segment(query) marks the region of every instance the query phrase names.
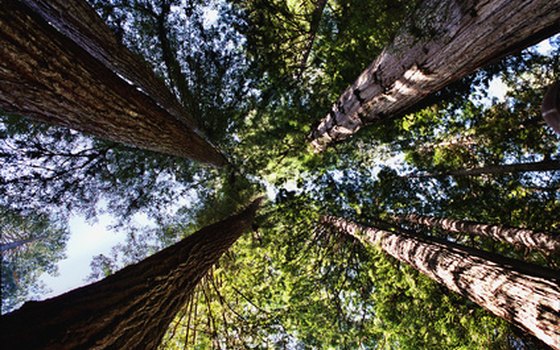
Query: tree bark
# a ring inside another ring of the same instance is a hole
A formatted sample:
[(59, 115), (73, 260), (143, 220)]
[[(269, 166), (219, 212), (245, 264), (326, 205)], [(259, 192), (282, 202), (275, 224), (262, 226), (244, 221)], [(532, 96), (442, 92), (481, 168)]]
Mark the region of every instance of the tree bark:
[(407, 25), (393, 41), (339, 98), (327, 115), (311, 134), (312, 144), (317, 151), (322, 151), (332, 142), (344, 140), (358, 131), (361, 127), (379, 120), (402, 115), (427, 96), (500, 57), (538, 42), (558, 32), (560, 27), (559, 0), (493, 0), (489, 1), (471, 0), (464, 1), (448, 0), (425, 0), (419, 6)]
[(468, 221), (456, 220), (448, 218), (441, 218), (411, 214), (396, 217), (397, 222), (407, 222), (415, 224), (419, 224), (430, 227), (436, 227), (450, 232), (461, 233), (469, 233), (487, 237), (497, 241), (508, 243), (518, 247), (523, 247), (534, 250), (539, 250), (548, 254), (560, 253), (560, 236), (554, 234), (550, 232), (539, 232), (528, 229), (509, 227), (501, 225), (493, 225)]
[(34, 238), (19, 240), (7, 243), (1, 243), (0, 246), (0, 252), (4, 252), (10, 250), (15, 249), (28, 243), (41, 239), (40, 237), (36, 237), (38, 238)]
[(556, 81), (548, 87), (547, 91), (544, 96), (541, 108), (542, 115), (544, 119), (551, 128), (558, 134), (560, 134), (560, 81)]
[(220, 257), (251, 225), (260, 200), (256, 200), (249, 207), (239, 214), (204, 228), (176, 244), (134, 265), (129, 266), (114, 274), (100, 281), (45, 301), (27, 303), (21, 308), (0, 318), (1, 335), (0, 342), (5, 348), (34, 349), (156, 349), (172, 319), (188, 299), (197, 283)]
[(448, 242), (429, 237), (414, 236), (407, 233), (399, 233), (363, 226), (335, 217), (322, 217), (323, 223), (355, 237), (368, 244), (378, 245), (388, 254), (402, 262), (406, 263), (432, 279), (476, 303), (496, 315), (527, 331), (555, 349), (560, 349), (560, 286), (560, 273), (555, 271)]
[(503, 165), (491, 165), (478, 168), (454, 170), (438, 173), (415, 174), (405, 176), (408, 177), (423, 178), (430, 177), (453, 176), (476, 176), (486, 174), (491, 174), (493, 175), (509, 173), (536, 172), (560, 170), (560, 160), (552, 159), (547, 159), (537, 162), (520, 163)]
[(4, 2), (0, 11), (0, 108), (6, 113), (13, 113), (68, 127), (114, 141), (153, 151), (196, 160), (220, 166), (226, 164), (224, 156), (201, 135), (195, 124), (165, 86), (141, 59), (119, 44), (110, 30), (87, 3), (80, 0), (62, 1), (21, 0)]

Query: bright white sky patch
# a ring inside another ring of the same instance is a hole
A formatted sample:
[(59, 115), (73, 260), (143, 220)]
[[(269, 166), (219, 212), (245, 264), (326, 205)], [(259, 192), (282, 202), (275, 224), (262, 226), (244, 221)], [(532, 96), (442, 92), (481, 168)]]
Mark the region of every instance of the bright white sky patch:
[(85, 277), (90, 273), (90, 263), (95, 255), (104, 254), (108, 254), (113, 246), (123, 241), (126, 236), (124, 232), (111, 232), (107, 228), (114, 219), (109, 215), (101, 215), (96, 224), (88, 224), (83, 216), (75, 216), (70, 219), (69, 227), (70, 229), (70, 238), (67, 244), (66, 254), (67, 258), (58, 262), (59, 270), (59, 275), (55, 277), (45, 274), (42, 275), (42, 281), (53, 291), (43, 296), (46, 298), (50, 298), (86, 284)]
[(206, 28), (216, 25), (218, 19), (219, 13), (217, 9), (209, 8), (208, 8), (204, 10), (203, 19), (203, 26)]
[(488, 91), (488, 97), (491, 99), (495, 98), (498, 102), (504, 102), (508, 89), (507, 85), (503, 82), (501, 78), (497, 77), (495, 77), (490, 81)]

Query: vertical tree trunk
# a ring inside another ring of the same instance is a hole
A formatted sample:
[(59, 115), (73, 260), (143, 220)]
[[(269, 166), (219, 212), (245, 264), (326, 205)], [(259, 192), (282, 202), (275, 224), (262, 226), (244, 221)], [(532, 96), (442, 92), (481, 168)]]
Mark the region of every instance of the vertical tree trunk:
[(118, 43), (110, 31), (89, 5), (81, 0), (60, 1), (23, 0), (3, 2), (0, 11), (0, 111), (19, 114), (47, 122), (65, 126), (114, 141), (162, 153), (189, 158), (220, 166), (226, 163), (225, 158), (209, 143), (202, 137), (195, 124), (164, 85), (154, 74), (144, 62)]
[(300, 79), (304, 72), (307, 66), (307, 62), (311, 53), (321, 21), (325, 7), (327, 3), (327, 0), (317, 0), (315, 8), (311, 16), (311, 19), (309, 32), (309, 36), (306, 43), (302, 59), (301, 59), (299, 67), (299, 71), (297, 75), (297, 79)]
[(554, 234), (549, 232), (539, 232), (528, 229), (509, 227), (501, 225), (495, 225), (480, 223), (469, 221), (456, 220), (448, 218), (441, 218), (411, 214), (409, 215), (403, 215), (396, 218), (398, 222), (406, 222), (440, 228), (446, 231), (458, 233), (469, 233), (484, 236), (499, 241), (511, 244), (518, 247), (523, 247), (534, 250), (539, 250), (549, 254), (560, 253), (560, 236)]
[(560, 160), (554, 159), (547, 159), (537, 162), (520, 163), (501, 165), (490, 165), (477, 168), (446, 171), (438, 173), (429, 173), (408, 175), (405, 177), (423, 178), (430, 177), (453, 176), (477, 176), (485, 174), (491, 174), (493, 175), (511, 173), (534, 172), (551, 171), (560, 170)]
[(27, 303), (21, 308), (0, 318), (1, 330), (0, 343), (5, 347), (11, 349), (110, 349), (156, 349), (165, 331), (175, 315), (186, 301), (198, 282), (227, 249), (250, 227), (261, 200), (257, 200), (241, 213), (204, 228), (178, 243), (134, 265), (129, 266), (114, 274), (100, 281), (45, 301)]
[(511, 52), (525, 48), (558, 32), (560, 27), (559, 0), (493, 0), (489, 1), (471, 0), (423, 0), (417, 11), (409, 17), (409, 22), (389, 45), (341, 96), (311, 135), (312, 143), (316, 150), (321, 151), (331, 142), (341, 141), (354, 134), (363, 126), (378, 120), (402, 115), (425, 97), (437, 91), (486, 64)]
[(322, 217), (323, 223), (351, 235), (369, 244), (378, 245), (387, 253), (400, 261), (404, 262), (441, 284), (473, 301), (498, 316), (531, 333), (555, 349), (560, 349), (560, 301), (559, 272), (444, 241), (426, 237), (419, 237), (404, 233), (396, 233), (375, 228), (366, 227), (335, 217)]

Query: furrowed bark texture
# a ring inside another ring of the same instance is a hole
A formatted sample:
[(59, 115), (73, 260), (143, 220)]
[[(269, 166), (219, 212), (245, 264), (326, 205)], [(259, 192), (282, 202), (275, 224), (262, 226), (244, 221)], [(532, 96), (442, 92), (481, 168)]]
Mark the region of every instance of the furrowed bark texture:
[(258, 199), (241, 213), (204, 228), (176, 244), (134, 265), (128, 267), (98, 282), (45, 301), (27, 303), (21, 308), (0, 318), (1, 335), (0, 341), (4, 349), (156, 349), (160, 342), (169, 324), (193, 291), (196, 285), (209, 269), (220, 257), (250, 226), (260, 202)]
[(25, 1), (3, 1), (0, 11), (0, 109), (7, 113), (14, 113), (79, 130), (99, 137), (153, 151), (196, 160), (220, 166), (226, 163), (225, 158), (201, 136), (195, 125), (169, 91), (144, 62), (118, 43), (110, 31), (92, 9), (84, 2), (76, 0), (66, 1)]
[(329, 143), (343, 140), (357, 132), (361, 127), (379, 120), (402, 115), (428, 95), (437, 91), (488, 63), (514, 51), (522, 49), (560, 31), (560, 0), (464, 0), (425, 0), (402, 31), (386, 49), (373, 62), (341, 96), (311, 135), (313, 145), (318, 152), (324, 150)]
[(560, 160), (554, 159), (547, 159), (542, 161), (536, 162), (521, 163), (502, 165), (491, 165), (478, 168), (455, 170), (439, 173), (434, 173), (411, 175), (408, 177), (414, 177), (421, 178), (428, 177), (451, 176), (476, 176), (486, 174), (490, 174), (497, 175), (495, 174), (515, 173), (530, 172), (553, 171), (560, 170)]
[(464, 296), (498, 316), (531, 333), (555, 349), (560, 349), (560, 289), (560, 272), (548, 269), (440, 240), (424, 237), (415, 236), (405, 233), (397, 233), (363, 226), (335, 217), (323, 217), (323, 223), (355, 237), (366, 243), (379, 246), (387, 253), (400, 261), (408, 264), (422, 273), (452, 290)]
[(511, 244), (518, 247), (523, 247), (535, 250), (539, 250), (548, 254), (560, 253), (560, 235), (549, 232), (539, 232), (528, 229), (509, 227), (501, 225), (493, 225), (468, 221), (457, 220), (448, 218), (442, 218), (412, 214), (397, 217), (397, 221), (423, 225), (430, 227), (436, 227), (450, 232), (461, 233), (469, 233), (487, 237), (499, 241)]

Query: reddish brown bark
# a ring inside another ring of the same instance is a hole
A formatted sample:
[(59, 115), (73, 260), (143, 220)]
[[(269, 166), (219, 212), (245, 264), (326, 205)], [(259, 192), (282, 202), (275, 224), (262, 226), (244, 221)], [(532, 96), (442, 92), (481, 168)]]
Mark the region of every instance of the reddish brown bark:
[(550, 232), (540, 232), (527, 229), (480, 223), (469, 221), (458, 220), (412, 214), (397, 217), (397, 221), (424, 225), (430, 227), (435, 227), (440, 228), (446, 231), (458, 233), (469, 233), (484, 236), (494, 240), (512, 244), (518, 247), (524, 247), (530, 249), (542, 251), (549, 254), (560, 253), (560, 236), (554, 234)]
[(560, 349), (560, 301), (559, 272), (444, 241), (428, 237), (421, 237), (401, 232), (396, 233), (371, 227), (366, 227), (335, 217), (323, 217), (323, 223), (355, 237), (366, 243), (378, 246), (388, 254), (399, 260), (408, 264), (420, 272), (476, 303), (496, 315), (531, 333), (554, 349)]
[(376, 121), (404, 114), (424, 98), (494, 60), (514, 51), (519, 50), (557, 33), (560, 27), (559, 0), (493, 0), (489, 1), (471, 0), (464, 1), (446, 0), (424, 0), (410, 19), (406, 27), (341, 96), (311, 135), (312, 143), (316, 150), (321, 151), (331, 142), (344, 140), (366, 125)]
[(144, 62), (118, 43), (106, 25), (86, 3), (80, 0), (60, 1), (25, 0), (5, 2), (0, 11), (0, 109), (8, 113), (13, 113), (68, 127), (114, 141), (158, 152), (197, 160), (220, 166), (226, 163), (225, 158), (201, 136), (194, 123), (165, 86), (154, 74)]
[(560, 81), (556, 81), (556, 82), (550, 85), (547, 90), (544, 97), (541, 109), (542, 113), (544, 119), (551, 128), (558, 134), (560, 134)]
[(16, 349), (155, 349), (159, 344), (169, 324), (193, 291), (196, 285), (209, 269), (220, 257), (251, 225), (260, 200), (257, 200), (241, 213), (204, 228), (178, 243), (134, 265), (129, 266), (114, 274), (98, 282), (45, 301), (27, 303), (21, 308), (0, 318), (1, 337), (0, 342), (4, 348)]

